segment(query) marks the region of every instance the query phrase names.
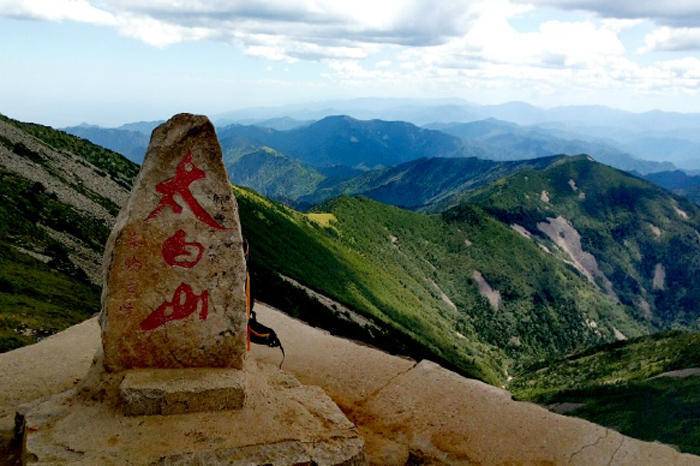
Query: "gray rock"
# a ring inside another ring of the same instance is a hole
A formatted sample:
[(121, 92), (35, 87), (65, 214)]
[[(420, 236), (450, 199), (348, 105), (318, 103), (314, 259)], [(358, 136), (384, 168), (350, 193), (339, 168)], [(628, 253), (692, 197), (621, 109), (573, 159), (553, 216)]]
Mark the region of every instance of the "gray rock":
[(245, 353), (245, 264), (237, 205), (231, 190), (214, 128), (206, 117), (180, 113), (154, 130), (147, 154), (128, 201), (120, 213), (105, 249), (101, 323), (105, 366), (110, 371), (135, 368), (219, 367), (241, 368)]
[(206, 411), (219, 411), (242, 408), (245, 398), (245, 373), (237, 369), (199, 368), (187, 368), (183, 369), (144, 369), (127, 371), (119, 387), (119, 393), (125, 415), (167, 415)]

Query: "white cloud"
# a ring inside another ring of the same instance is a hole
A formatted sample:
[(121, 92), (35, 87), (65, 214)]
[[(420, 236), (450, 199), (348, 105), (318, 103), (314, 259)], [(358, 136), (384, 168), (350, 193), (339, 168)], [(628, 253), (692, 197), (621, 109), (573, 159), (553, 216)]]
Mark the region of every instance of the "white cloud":
[(656, 29), (645, 36), (645, 46), (641, 50), (642, 52), (665, 51), (679, 51), (700, 50), (700, 27), (688, 28), (673, 28), (665, 26)]
[(113, 15), (107, 11), (98, 8), (94, 6), (87, 0), (0, 0), (0, 15), (10, 17), (57, 21), (65, 20), (104, 25), (112, 25), (116, 22)]
[(148, 17), (129, 14), (123, 14), (117, 16), (115, 24), (122, 35), (140, 40), (150, 45), (161, 47), (181, 42), (199, 40), (214, 36), (214, 32), (206, 28), (198, 27), (186, 27), (161, 21)]
[(163, 46), (180, 42), (209, 38), (234, 42), (243, 46), (248, 54), (277, 60), (361, 58), (371, 52), (373, 45), (396, 44), (407, 46), (420, 46), (437, 44), (463, 33), (473, 15), (472, 8), (473, 0), (464, 0), (436, 3), (425, 0), (355, 0), (348, 2), (309, 0), (210, 0), (152, 0), (148, 1), (120, 0), (0, 0), (0, 16), (60, 21), (67, 20), (113, 26), (124, 35), (142, 40), (150, 45)]
[(648, 20), (660, 26), (645, 37), (645, 47), (639, 51), (645, 52), (658, 51), (689, 51), (700, 50), (700, 0), (675, 0), (671, 1), (643, 0), (521, 0), (526, 2), (556, 7), (562, 9), (590, 11), (604, 18), (611, 18), (620, 21)]
[(696, 0), (675, 0), (671, 1), (655, 0), (521, 0), (531, 4), (552, 6), (563, 9), (591, 11), (603, 17), (610, 18), (637, 19), (649, 19), (659, 24), (681, 26), (700, 25), (700, 3)]
[[(580, 92), (602, 89), (625, 89), (637, 92), (698, 92), (698, 60), (668, 61), (642, 65), (635, 61), (620, 38), (621, 32), (640, 23), (640, 17), (670, 24), (658, 28), (647, 36), (644, 51), (667, 50), (686, 50), (700, 46), (700, 27), (681, 27), (677, 25), (700, 17), (700, 2), (680, 0), (667, 8), (647, 0), (605, 2), (601, 0), (529, 0), (525, 3), (508, 0), (464, 0), (444, 2), (421, 0), (356, 0), (349, 2), (314, 0), (149, 0), (0, 0), (0, 16), (56, 21), (77, 21), (112, 27), (121, 34), (160, 47), (181, 42), (209, 39), (236, 44), (248, 55), (273, 61), (292, 62), (307, 60), (323, 62), (328, 69), (324, 76), (331, 83), (346, 86), (383, 86), (391, 90), (420, 87), (427, 89), (520, 89), (545, 95), (561, 91)], [(592, 10), (600, 16), (584, 15), (577, 21), (543, 21), (524, 32), (513, 26), (513, 19), (534, 11), (531, 3), (552, 5), (560, 8)], [(366, 62), (375, 57), (379, 60), (373, 67)]]

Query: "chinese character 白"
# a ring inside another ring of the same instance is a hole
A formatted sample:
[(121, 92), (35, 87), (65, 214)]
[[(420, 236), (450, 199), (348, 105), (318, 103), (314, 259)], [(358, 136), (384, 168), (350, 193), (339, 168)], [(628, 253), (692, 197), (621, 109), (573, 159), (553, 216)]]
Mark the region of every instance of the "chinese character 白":
[[(164, 241), (161, 250), (164, 261), (171, 266), (178, 266), (186, 268), (193, 268), (200, 260), (205, 248), (200, 242), (186, 242), (186, 232), (180, 229), (173, 235)], [(185, 256), (184, 259), (180, 257)]]

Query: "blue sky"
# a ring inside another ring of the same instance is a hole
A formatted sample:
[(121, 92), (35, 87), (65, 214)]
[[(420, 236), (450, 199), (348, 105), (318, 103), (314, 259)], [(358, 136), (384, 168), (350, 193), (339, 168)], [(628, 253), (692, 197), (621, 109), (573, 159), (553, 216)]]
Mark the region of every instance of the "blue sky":
[(229, 1), (217, 0), (0, 0), (0, 112), (20, 119), (62, 126), (86, 121), (111, 126), (128, 121), (158, 119), (180, 111), (214, 114), (245, 107), (370, 96), (413, 97), (455, 97), (481, 104), (520, 100), (543, 106), (582, 104), (602, 104), (634, 111), (652, 110), (700, 111), (700, 0), (653, 1), (549, 0), (471, 0), (443, 2), (408, 0), (329, 2), (318, 0)]

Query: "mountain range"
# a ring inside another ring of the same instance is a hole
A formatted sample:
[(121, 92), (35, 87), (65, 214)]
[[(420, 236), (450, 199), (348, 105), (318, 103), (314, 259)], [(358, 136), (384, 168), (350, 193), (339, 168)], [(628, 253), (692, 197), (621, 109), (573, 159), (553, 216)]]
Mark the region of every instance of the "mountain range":
[(643, 177), (648, 180), (679, 195), (686, 197), (696, 203), (700, 204), (700, 174), (692, 175), (680, 170), (668, 171), (647, 174)]
[(486, 120), (464, 123), (437, 123), (427, 126), (458, 137), (467, 142), (481, 145), (487, 158), (497, 160), (512, 160), (529, 159), (560, 154), (591, 154), (597, 161), (628, 171), (647, 173), (673, 169), (671, 162), (657, 162), (639, 159), (617, 148), (614, 144), (592, 137), (588, 137), (575, 133), (534, 126), (521, 126), (516, 124), (491, 118)]
[(312, 102), (302, 104), (242, 109), (215, 116), (217, 124), (224, 125), (243, 120), (262, 120), (283, 115), (300, 120), (318, 120), (328, 115), (343, 114), (359, 119), (383, 119), (407, 121), (420, 126), (436, 123), (469, 122), (493, 118), (526, 126), (536, 125), (543, 128), (561, 130), (578, 135), (576, 139), (586, 140), (593, 138), (606, 141), (624, 152), (632, 154), (637, 158), (660, 162), (671, 162), (684, 169), (700, 169), (699, 139), (697, 129), (700, 125), (700, 113), (683, 113), (654, 110), (640, 113), (630, 112), (603, 106), (591, 106), (581, 105), (541, 108), (522, 102), (511, 102), (495, 105), (479, 105), (458, 99), (421, 99), (362, 98), (358, 99)]
[[(433, 123), (423, 128), (401, 121), (370, 120), (364, 121), (341, 115), (324, 117), (317, 121), (300, 121), (285, 117), (263, 120), (243, 119), (256, 124), (230, 124), (218, 128), (223, 148), (230, 162), (245, 153), (264, 147), (271, 147), (281, 154), (314, 167), (339, 165), (368, 169), (391, 165), (423, 157), (457, 157), (472, 156), (495, 160), (519, 160), (559, 154), (592, 154), (598, 161), (629, 171), (648, 173), (676, 169), (672, 163), (643, 160), (624, 150), (614, 141), (561, 129), (519, 125), (505, 121), (491, 119), (461, 123)], [(102, 128), (91, 125), (64, 128), (68, 132), (123, 153), (133, 161), (140, 163), (153, 122), (141, 122), (123, 125), (118, 128)]]
[[(501, 386), (512, 386), (519, 396), (545, 403), (572, 395), (559, 376), (590, 351), (601, 361), (609, 361), (620, 347), (631, 354), (654, 353), (658, 339), (644, 336), (673, 329), (696, 332), (700, 327), (700, 287), (695, 278), (700, 272), (700, 206), (635, 175), (602, 164), (587, 155), (546, 157), (508, 162), (449, 156), (460, 138), (411, 125), (361, 124), (363, 133), (354, 133), (354, 122), (340, 116), (322, 124), (350, 128), (345, 141), (303, 138), (310, 124), (286, 131), (237, 125), (220, 133), (230, 177), (243, 179), (273, 197), (305, 204), (305, 213), (246, 188), (234, 186), (244, 235), (251, 245), (251, 271), (257, 299), (336, 334), (353, 338), (398, 354), (430, 359), (462, 374)], [(0, 210), (0, 302), (6, 310), (0, 317), (0, 348), (6, 350), (32, 343), (99, 310), (99, 253), (139, 167), (118, 154), (61, 131), (4, 117), (0, 118), (1, 205)], [(668, 439), (690, 452), (700, 445), (697, 434), (679, 436), (673, 420), (664, 419), (656, 433), (622, 426), (637, 434)], [(354, 154), (351, 164), (334, 164), (360, 134), (378, 167), (368, 171), (367, 156)], [(600, 415), (617, 396), (607, 391), (580, 414), (614, 426), (616, 421)], [(671, 333), (668, 354), (691, 354), (695, 339)], [(666, 359), (651, 371), (629, 368), (640, 376), (681, 368), (682, 361)], [(664, 402), (681, 403), (674, 413), (693, 412), (695, 399), (685, 395)], [(448, 157), (421, 157), (433, 138)], [(402, 139), (415, 132), (417, 146), (409, 152), (392, 138)], [(664, 387), (692, 393), (692, 383), (663, 381)], [(325, 165), (307, 165), (315, 140)], [(609, 379), (592, 377), (585, 390), (600, 392)], [(262, 143), (273, 141), (296, 157)], [(645, 393), (648, 387), (634, 387), (636, 396)], [(631, 376), (618, 380), (621, 385), (637, 379)], [(648, 359), (634, 356), (640, 365)]]

